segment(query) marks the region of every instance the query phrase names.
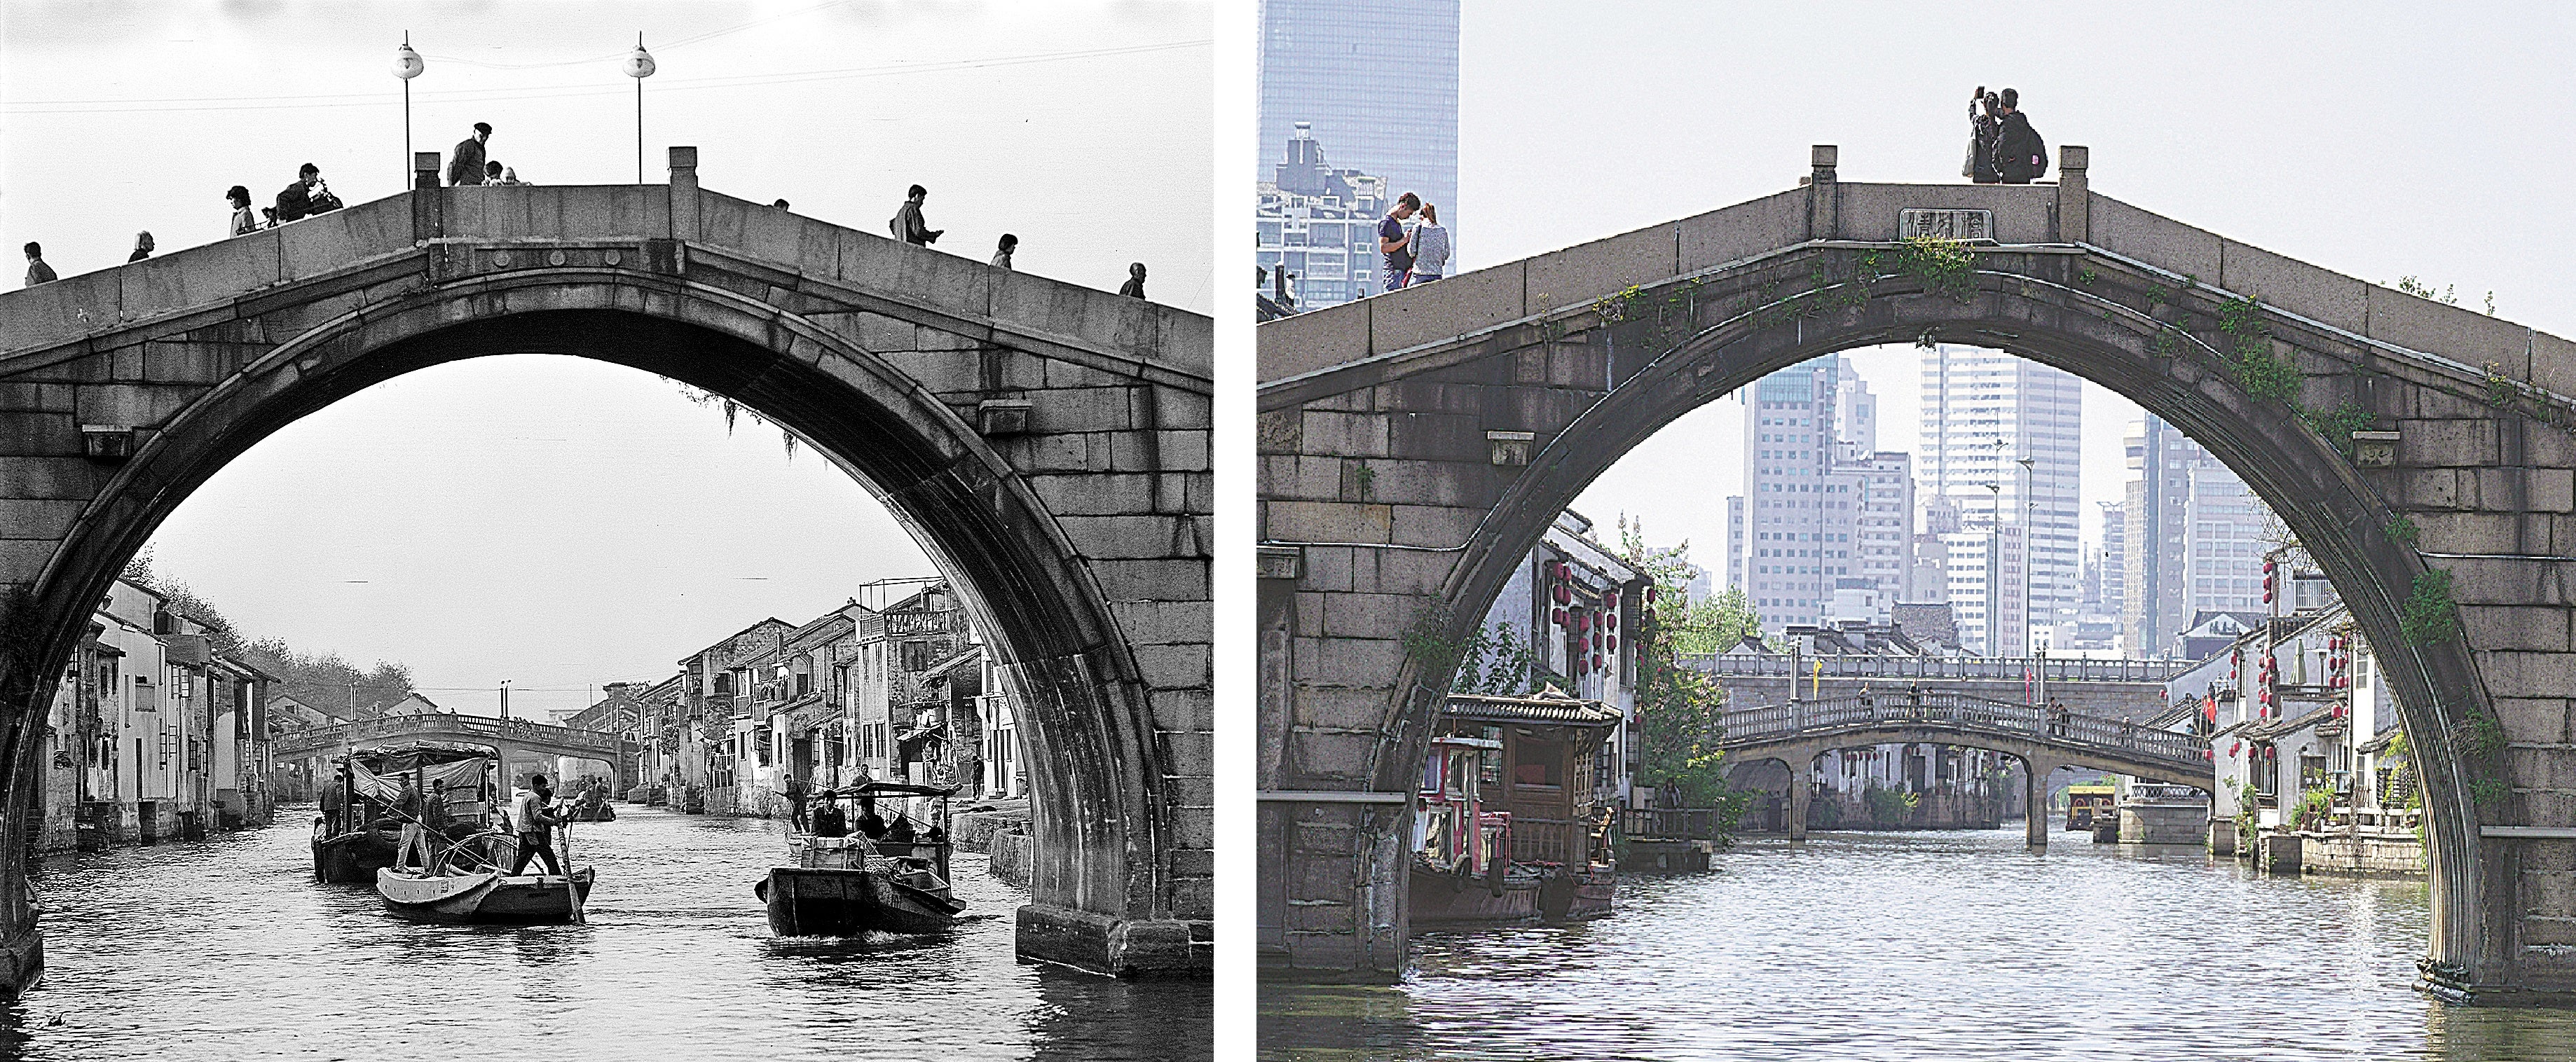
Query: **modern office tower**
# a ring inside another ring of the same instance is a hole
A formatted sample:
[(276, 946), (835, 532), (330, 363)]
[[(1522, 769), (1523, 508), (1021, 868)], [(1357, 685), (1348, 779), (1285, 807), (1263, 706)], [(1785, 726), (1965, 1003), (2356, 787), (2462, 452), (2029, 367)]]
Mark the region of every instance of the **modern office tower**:
[(2207, 450), (2152, 414), (2132, 424), (2126, 440), (2130, 477), (2123, 506), (2126, 562), (2122, 632), (2124, 649), (2142, 658), (2166, 658), (2179, 651), (2177, 639), (2199, 611), (2258, 611), (2261, 540), (2268, 512), (2251, 491)]
[(2101, 533), (2099, 555), (2093, 558), (2098, 577), (2095, 611), (2114, 618), (2122, 615), (2126, 607), (2127, 550), (2127, 525), (2126, 508), (2123, 503), (2102, 502), (2097, 504), (2100, 508)]
[(1746, 523), (1745, 498), (1739, 495), (1726, 498), (1727, 537), (1725, 547), (1725, 584), (1732, 587), (1747, 587), (1746, 576)]
[[(1389, 199), (1409, 190), (1442, 207), (1446, 219), (1457, 194), (1460, 0), (1262, 0), (1258, 13), (1259, 141), (1263, 146), (1287, 143), (1297, 122), (1310, 123), (1314, 139), (1330, 145), (1339, 163), (1385, 179)], [(1474, 227), (1445, 221), (1460, 238), (1454, 241), (1461, 251), (1472, 245), (1464, 235)], [(1463, 268), (1453, 251), (1452, 272)]]
[(1768, 374), (1745, 390), (1743, 540), (1744, 584), (1766, 631), (1776, 633), (1791, 624), (1820, 624), (1832, 619), (1838, 578), (1858, 574), (1855, 537), (1866, 480), (1866, 469), (1838, 467), (1837, 411), (1844, 381), (1852, 375), (1846, 359), (1826, 356)]
[[(1978, 570), (2006, 572), (1992, 589), (1997, 617), (1993, 655), (2024, 656), (2045, 637), (2036, 629), (2075, 615), (2079, 569), (2081, 381), (2071, 374), (1995, 350), (1942, 343), (1922, 353), (1920, 473), (1925, 494), (1939, 496), (1959, 509), (1960, 534), (1948, 536), (1951, 602), (1960, 609), (1987, 609), (1986, 601), (1961, 601), (1962, 537), (1982, 537), (1978, 549), (2001, 548), (2001, 555), (1980, 558)], [(1959, 621), (1963, 645), (1986, 627), (1970, 622), (1963, 610)], [(2003, 526), (2028, 530), (1991, 534), (1999, 512)]]
[[(1264, 272), (1264, 291), (1289, 295), (1283, 311), (1303, 312), (1344, 303), (1378, 293), (1381, 280), (1374, 224), (1387, 208), (1384, 180), (1356, 169), (1332, 167), (1305, 123), (1297, 123), (1271, 180), (1259, 184), (1256, 217), (1256, 261)], [(1272, 273), (1283, 268), (1289, 276), (1282, 283)]]
[(2262, 612), (2267, 608), (2261, 597), (2261, 570), (2268, 509), (2237, 476), (2217, 464), (2189, 469), (2183, 559), (2188, 580), (2189, 608), (2186, 618), (2213, 611)]
[[(1881, 618), (1895, 603), (1920, 603), (1930, 599), (1913, 596), (1909, 580), (1914, 558), (1913, 518), (1915, 495), (1912, 454), (1903, 452), (1873, 451), (1837, 464), (1837, 472), (1858, 474), (1862, 487), (1852, 532), (1858, 561), (1855, 574), (1871, 579), (1874, 596), (1873, 618)], [(1847, 405), (1843, 412), (1875, 416), (1874, 401), (1856, 409)]]

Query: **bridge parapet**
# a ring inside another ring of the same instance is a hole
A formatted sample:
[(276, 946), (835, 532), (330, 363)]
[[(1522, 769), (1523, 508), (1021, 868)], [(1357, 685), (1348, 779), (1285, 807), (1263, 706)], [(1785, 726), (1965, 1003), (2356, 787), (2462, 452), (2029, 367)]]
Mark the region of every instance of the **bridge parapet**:
[(2112, 757), (2148, 759), (2186, 770), (2206, 769), (2206, 741), (2189, 734), (2150, 728), (2128, 721), (2071, 712), (2053, 721), (2042, 707), (1943, 694), (1919, 696), (1856, 697), (1813, 701), (1797, 701), (1721, 713), (1720, 748), (1783, 743), (1845, 731), (1896, 728), (1947, 728), (1980, 735), (2004, 737)]
[(277, 737), (271, 743), (273, 754), (287, 759), (362, 741), (395, 738), (441, 739), (518, 746), (542, 746), (591, 752), (613, 761), (629, 744), (613, 734), (541, 724), (519, 719), (506, 720), (442, 715), (438, 716), (392, 716), (316, 727)]
[(1860, 655), (1799, 656), (1765, 653), (1685, 655), (1680, 665), (1710, 675), (1730, 677), (1816, 677), (1830, 678), (1903, 679), (1930, 681), (2024, 681), (2035, 673), (2046, 683), (2081, 682), (2165, 683), (2197, 666), (2197, 662), (2150, 660), (2102, 660), (2066, 657), (2005, 658), (1975, 657), (1911, 657)]

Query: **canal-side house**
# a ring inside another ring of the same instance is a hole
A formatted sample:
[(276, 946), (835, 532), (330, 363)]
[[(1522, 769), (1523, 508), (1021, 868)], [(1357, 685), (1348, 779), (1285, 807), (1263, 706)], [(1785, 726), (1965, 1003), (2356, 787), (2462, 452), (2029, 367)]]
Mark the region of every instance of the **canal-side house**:
[(1023, 799), (1027, 794), (1027, 780), (1013, 700), (1004, 690), (999, 670), (991, 652), (977, 652), (975, 663), (980, 672), (978, 684), (983, 692), (975, 698), (977, 714), (984, 726), (980, 794), (987, 800)]
[(671, 727), (671, 752), (650, 764), (659, 783), (679, 790), (670, 800), (674, 807), (696, 806), (715, 813), (738, 813), (744, 775), (759, 765), (759, 754), (753, 740), (756, 727), (751, 718), (753, 675), (764, 664), (775, 660), (794, 625), (770, 616), (678, 660), (681, 676), (680, 717)]
[(168, 608), (166, 597), (121, 578), (112, 584), (73, 655), (48, 714), (39, 847), (54, 849), (201, 837), (208, 830), (265, 824), (272, 812), (261, 708), (267, 675), (245, 662), (215, 654), (207, 630)]
[(923, 725), (924, 710), (938, 703), (939, 695), (927, 687), (925, 676), (933, 666), (949, 659), (968, 640), (967, 621), (960, 600), (946, 582), (931, 582), (920, 587), (858, 624), (855, 678), (857, 693), (850, 718), (857, 732), (857, 759), (868, 779), (922, 781), (928, 776), (922, 754), (938, 731)]
[(1612, 723), (1594, 744), (1596, 761), (1584, 774), (1598, 790), (1588, 798), (1605, 807), (1642, 805), (1649, 794), (1632, 783), (1641, 757), (1631, 735), (1636, 734), (1636, 650), (1634, 618), (1641, 614), (1649, 578), (1595, 539), (1595, 525), (1579, 512), (1564, 510), (1511, 575), (1487, 610), (1475, 654), (1463, 661), (1453, 689), (1462, 694), (1525, 697), (1552, 686), (1564, 697), (1595, 703), (1611, 713)]
[(2273, 610), (2221, 653), (2226, 677), (2209, 667), (2177, 680), (2202, 682), (2202, 717), (2214, 732), (2211, 753), (2216, 791), (2212, 812), (2211, 847), (2235, 852), (2237, 823), (2250, 791), (2256, 833), (2301, 833), (2307, 870), (2420, 874), (2423, 855), (2414, 831), (2420, 812), (2408, 806), (2411, 786), (2399, 771), (2398, 708), (2364, 637), (2324, 577), (2299, 551), (2283, 549), (2265, 558), (2265, 595)]

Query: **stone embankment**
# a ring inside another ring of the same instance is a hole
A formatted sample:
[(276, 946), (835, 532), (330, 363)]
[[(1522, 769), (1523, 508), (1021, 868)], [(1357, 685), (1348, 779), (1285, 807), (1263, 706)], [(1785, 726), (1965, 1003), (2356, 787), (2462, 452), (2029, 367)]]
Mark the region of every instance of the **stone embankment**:
[(986, 852), (989, 858), (989, 871), (994, 877), (1024, 888), (1030, 885), (1033, 872), (1033, 854), (1028, 800), (1019, 799), (980, 803), (952, 818), (953, 837), (959, 850), (971, 852)]

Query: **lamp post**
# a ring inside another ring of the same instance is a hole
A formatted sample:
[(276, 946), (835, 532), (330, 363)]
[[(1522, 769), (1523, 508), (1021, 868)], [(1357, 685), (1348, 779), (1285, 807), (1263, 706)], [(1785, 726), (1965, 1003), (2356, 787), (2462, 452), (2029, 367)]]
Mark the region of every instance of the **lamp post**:
[(509, 693), (512, 680), (502, 680), (500, 687), (500, 718), (507, 721), (510, 717), (509, 706)]
[(1990, 541), (1986, 574), (1986, 647), (1989, 657), (2000, 657), (1999, 631), (2000, 621), (2000, 481), (1989, 481), (1986, 485), (1994, 498), (1990, 515)]
[(2025, 520), (2023, 525), (2024, 569), (2024, 619), (2026, 655), (2035, 656), (2036, 638), (2032, 629), (2033, 607), (2031, 592), (2035, 535), (2034, 531), (2035, 499), (2032, 493), (2035, 458), (2025, 456), (2015, 462), (2021, 465), (2024, 475)]
[(412, 184), (412, 153), (411, 114), (409, 87), (411, 80), (425, 70), (424, 60), (409, 46), (407, 30), (404, 41), (399, 47), (393, 73), (403, 82), (405, 133), (404, 173), (401, 186), (407, 190)]
[(642, 91), (644, 79), (653, 75), (657, 68), (656, 63), (644, 47), (642, 35), (639, 30), (637, 47), (623, 62), (623, 72), (635, 81), (636, 88), (637, 142), (637, 184), (644, 184), (644, 157)]

